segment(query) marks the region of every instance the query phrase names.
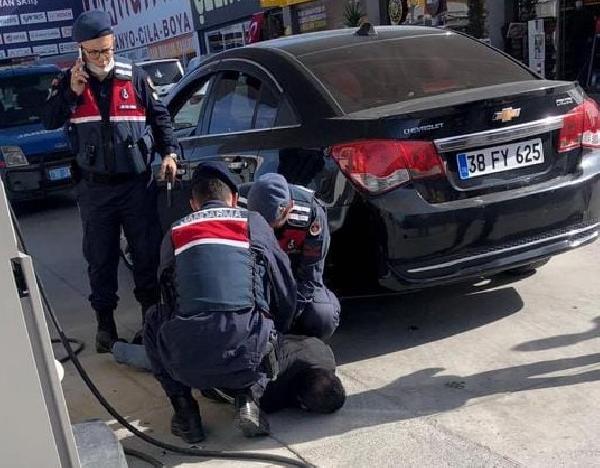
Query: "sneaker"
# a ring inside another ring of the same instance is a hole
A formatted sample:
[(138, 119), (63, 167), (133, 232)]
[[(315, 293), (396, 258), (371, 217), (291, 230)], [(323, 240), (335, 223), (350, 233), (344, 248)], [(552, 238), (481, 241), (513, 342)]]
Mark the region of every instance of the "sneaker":
[(236, 419), (241, 430), (246, 437), (252, 437), (265, 436), (270, 434), (270, 427), (267, 419), (255, 401), (248, 395), (238, 395), (235, 399), (235, 403), (237, 412)]
[(215, 402), (228, 404), (235, 405), (235, 397), (227, 394), (227, 393), (217, 388), (209, 388), (211, 389), (201, 390), (202, 396)]

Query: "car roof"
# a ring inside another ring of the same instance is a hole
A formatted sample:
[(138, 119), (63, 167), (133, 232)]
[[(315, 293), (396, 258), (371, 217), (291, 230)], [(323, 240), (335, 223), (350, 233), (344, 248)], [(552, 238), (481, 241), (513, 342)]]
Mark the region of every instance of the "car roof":
[(21, 76), (41, 74), (56, 73), (57, 74), (61, 72), (60, 68), (55, 65), (49, 64), (37, 64), (32, 64), (21, 65), (5, 66), (0, 66), (0, 77), (8, 77)]
[(370, 41), (378, 41), (436, 35), (446, 35), (457, 34), (451, 31), (433, 27), (415, 26), (374, 26), (375, 35), (360, 36), (355, 34), (358, 28), (351, 28), (300, 34), (252, 44), (246, 47), (266, 49), (277, 49), (299, 56), (330, 49), (349, 44), (349, 41), (359, 42)]
[(137, 66), (141, 66), (143, 65), (159, 63), (172, 62), (179, 62), (180, 60), (176, 58), (170, 58), (172, 59), (167, 59), (147, 60), (135, 62)]

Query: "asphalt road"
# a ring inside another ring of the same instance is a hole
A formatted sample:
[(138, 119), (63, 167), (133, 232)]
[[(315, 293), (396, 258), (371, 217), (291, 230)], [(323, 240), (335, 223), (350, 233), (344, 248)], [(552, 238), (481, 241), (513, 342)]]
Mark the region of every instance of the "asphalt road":
[[(343, 323), (331, 342), (339, 363), (339, 373), (349, 393), (345, 407), (333, 416), (317, 416), (289, 410), (270, 418), (274, 436), (261, 440), (245, 440), (232, 425), (232, 409), (199, 398), (208, 438), (203, 447), (214, 449), (253, 450), (296, 456), (322, 467), (345, 466), (600, 466), (600, 307), (600, 242), (553, 259), (534, 275), (516, 280), (504, 276), (474, 284), (441, 288), (395, 298), (343, 302)], [(84, 260), (81, 255), (81, 230), (76, 206), (67, 198), (29, 205), (18, 213), (29, 247), (60, 318), (71, 336), (86, 340), (90, 345), (82, 359), (103, 392), (128, 419), (152, 435), (177, 443), (168, 431), (171, 409), (160, 388), (151, 376), (113, 363), (110, 356), (93, 353), (94, 319), (85, 297), (89, 294)], [(99, 407), (68, 364), (63, 387), (73, 423), (99, 417), (113, 426), (124, 444), (153, 454), (169, 466), (194, 466), (198, 460), (166, 454), (129, 436)], [(122, 267), (120, 281), (119, 331), (129, 339), (139, 326), (140, 312), (132, 296), (131, 275)], [(232, 466), (231, 462), (210, 461), (215, 465)], [(131, 466), (146, 466), (133, 460)]]

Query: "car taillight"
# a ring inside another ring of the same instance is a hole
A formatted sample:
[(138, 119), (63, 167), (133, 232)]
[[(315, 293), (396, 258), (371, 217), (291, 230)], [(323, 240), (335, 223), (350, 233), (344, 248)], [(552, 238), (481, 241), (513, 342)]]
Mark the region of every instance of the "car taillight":
[(600, 148), (600, 111), (596, 102), (588, 98), (581, 104), (570, 111), (564, 118), (563, 127), (560, 132), (558, 147), (558, 152), (566, 152), (581, 147)]
[(445, 173), (442, 161), (433, 143), (424, 141), (366, 140), (334, 145), (331, 149), (331, 155), (338, 164), (343, 173), (360, 188), (372, 194), (379, 194), (393, 189), (412, 180), (441, 176)]

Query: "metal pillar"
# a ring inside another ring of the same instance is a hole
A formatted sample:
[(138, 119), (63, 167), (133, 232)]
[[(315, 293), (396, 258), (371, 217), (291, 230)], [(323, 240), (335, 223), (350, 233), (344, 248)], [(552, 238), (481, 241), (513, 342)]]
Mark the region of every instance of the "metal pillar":
[[(80, 465), (64, 398), (56, 370), (50, 339), (31, 258), (19, 252), (4, 189), (4, 185), (0, 183), (0, 311), (0, 367), (2, 374), (0, 381), (0, 419), (2, 423), (0, 431), (0, 466), (13, 467), (47, 467), (78, 468)], [(20, 296), (13, 272), (15, 268), (22, 270), (27, 289)]]

